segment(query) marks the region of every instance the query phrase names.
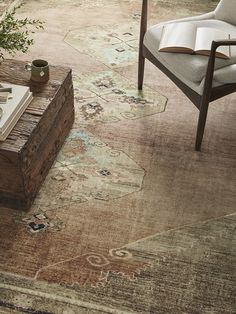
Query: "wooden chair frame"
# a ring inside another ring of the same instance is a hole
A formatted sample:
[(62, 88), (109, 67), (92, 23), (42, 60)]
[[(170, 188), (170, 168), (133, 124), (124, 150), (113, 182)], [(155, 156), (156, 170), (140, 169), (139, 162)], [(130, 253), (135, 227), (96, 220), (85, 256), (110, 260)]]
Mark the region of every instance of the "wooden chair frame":
[(221, 46), (227, 46), (236, 45), (236, 39), (227, 40), (221, 41), (212, 41), (211, 51), (206, 72), (204, 88), (203, 89), (203, 94), (201, 95), (196, 92), (184, 83), (178, 78), (168, 69), (159, 61), (156, 58), (145, 46), (143, 42), (144, 37), (147, 30), (148, 2), (148, 0), (143, 0), (142, 7), (140, 34), (139, 56), (138, 79), (138, 89), (142, 91), (145, 65), (145, 59), (147, 59), (151, 62), (170, 78), (183, 92), (193, 103), (199, 110), (199, 114), (195, 147), (195, 151), (200, 151), (204, 133), (209, 104), (211, 102), (218, 99), (223, 97), (236, 91), (236, 83), (229, 84), (225, 84), (221, 86), (217, 87), (212, 87), (214, 72), (216, 53), (217, 48)]

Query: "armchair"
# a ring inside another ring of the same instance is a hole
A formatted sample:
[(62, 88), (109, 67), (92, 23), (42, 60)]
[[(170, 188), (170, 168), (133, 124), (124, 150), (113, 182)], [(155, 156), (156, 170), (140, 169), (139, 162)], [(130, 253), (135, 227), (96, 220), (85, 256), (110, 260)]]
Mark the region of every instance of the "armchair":
[[(143, 0), (142, 9), (140, 35), (139, 57), (138, 80), (138, 89), (141, 90), (143, 86), (143, 82), (145, 63), (146, 58), (170, 78), (183, 92), (199, 110), (199, 114), (195, 147), (196, 151), (200, 151), (204, 133), (209, 103), (236, 91), (236, 0), (221, 0), (218, 5), (215, 11), (202, 15), (168, 22), (155, 25), (147, 29), (148, 0)], [(190, 21), (197, 26), (212, 27), (228, 31), (234, 39), (226, 40), (213, 41), (209, 58), (202, 56), (174, 53), (158, 52), (163, 25), (167, 23), (176, 22), (184, 23)], [(216, 51), (219, 46), (231, 46), (231, 58), (227, 60), (216, 58)]]

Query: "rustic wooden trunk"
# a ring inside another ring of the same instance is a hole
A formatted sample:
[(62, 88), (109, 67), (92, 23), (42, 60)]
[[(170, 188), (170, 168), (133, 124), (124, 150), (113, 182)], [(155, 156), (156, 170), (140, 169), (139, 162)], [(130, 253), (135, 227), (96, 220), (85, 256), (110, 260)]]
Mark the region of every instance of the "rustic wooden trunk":
[(22, 85), (29, 86), (33, 93), (34, 99), (20, 119), (8, 137), (4, 142), (0, 142), (0, 206), (8, 207), (16, 209), (26, 210), (30, 208), (38, 191), (55, 159), (64, 141), (70, 130), (74, 120), (74, 99), (71, 70), (67, 68), (50, 66), (50, 79), (48, 83), (44, 84), (33, 83), (29, 80), (30, 74), (24, 70), (25, 63), (20, 61), (10, 60), (5, 60), (0, 67), (0, 82), (5, 82)]

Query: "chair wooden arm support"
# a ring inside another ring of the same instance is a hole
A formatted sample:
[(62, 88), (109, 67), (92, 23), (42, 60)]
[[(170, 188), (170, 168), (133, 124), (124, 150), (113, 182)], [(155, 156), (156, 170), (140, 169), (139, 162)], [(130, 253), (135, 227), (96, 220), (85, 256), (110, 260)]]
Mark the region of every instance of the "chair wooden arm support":
[(206, 100), (210, 101), (211, 99), (212, 84), (214, 75), (215, 63), (216, 57), (216, 53), (217, 49), (221, 46), (236, 46), (236, 39), (229, 39), (227, 40), (217, 40), (212, 42), (211, 51), (207, 68), (203, 94), (203, 96)]
[(236, 44), (236, 37), (235, 39), (221, 40), (217, 40), (212, 42), (212, 46), (216, 47), (216, 49), (221, 46), (231, 46), (231, 45), (235, 46)]
[(211, 51), (207, 68), (203, 93), (199, 110), (200, 110), (197, 135), (195, 148), (198, 152), (200, 149), (202, 140), (205, 126), (208, 109), (209, 103), (214, 100), (223, 96), (235, 90), (235, 84), (228, 84), (227, 90), (224, 85), (223, 87), (224, 91), (220, 90), (219, 92), (219, 88), (212, 88), (212, 86), (214, 75), (216, 55), (217, 48), (221, 46), (236, 46), (236, 40), (232, 39), (227, 40), (220, 40), (212, 42)]
[(140, 43), (141, 45), (143, 43), (143, 39), (145, 34), (147, 30), (147, 20), (148, 6), (148, 2), (147, 0), (143, 0), (142, 9), (141, 19), (140, 30)]

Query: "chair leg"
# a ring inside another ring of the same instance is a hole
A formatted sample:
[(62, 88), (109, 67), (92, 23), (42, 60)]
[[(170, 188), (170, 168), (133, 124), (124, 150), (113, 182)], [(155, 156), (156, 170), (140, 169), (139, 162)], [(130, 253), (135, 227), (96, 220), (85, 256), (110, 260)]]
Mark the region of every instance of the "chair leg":
[(203, 100), (201, 105), (198, 122), (197, 131), (196, 141), (195, 145), (195, 149), (196, 151), (200, 151), (204, 133), (206, 123), (207, 113), (208, 113), (209, 101), (205, 100)]
[(143, 86), (144, 71), (145, 65), (145, 59), (142, 55), (141, 51), (139, 54), (139, 58), (138, 73), (138, 89), (141, 90), (142, 90)]

